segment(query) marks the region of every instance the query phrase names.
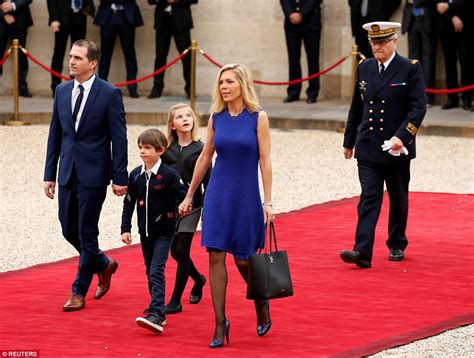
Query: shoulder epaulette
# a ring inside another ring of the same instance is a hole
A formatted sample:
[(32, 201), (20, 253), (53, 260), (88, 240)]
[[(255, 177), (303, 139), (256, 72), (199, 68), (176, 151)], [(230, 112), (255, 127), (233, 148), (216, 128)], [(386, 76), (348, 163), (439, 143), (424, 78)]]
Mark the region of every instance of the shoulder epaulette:
[(411, 62), (412, 65), (414, 65), (418, 63), (418, 60), (417, 59), (413, 59)]

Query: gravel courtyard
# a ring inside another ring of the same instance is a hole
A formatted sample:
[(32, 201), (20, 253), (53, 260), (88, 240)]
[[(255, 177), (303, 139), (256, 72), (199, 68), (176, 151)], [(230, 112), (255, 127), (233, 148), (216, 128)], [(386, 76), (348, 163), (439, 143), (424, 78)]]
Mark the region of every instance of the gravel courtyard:
[[(47, 199), (44, 194), (42, 181), (48, 126), (43, 125), (20, 127), (0, 126), (0, 150), (3, 154), (0, 159), (0, 194), (3, 203), (0, 207), (0, 272), (18, 269), (41, 263), (49, 262), (73, 256), (76, 254), (62, 237), (57, 216), (57, 200)], [(277, 212), (285, 212), (314, 204), (359, 195), (359, 187), (355, 160), (344, 160), (342, 153), (342, 133), (313, 130), (274, 130), (272, 132), (272, 154), (274, 178), (273, 199)], [(417, 158), (412, 162), (410, 191), (464, 193), (474, 193), (474, 139), (450, 137), (426, 136), (420, 135), (417, 140)], [(446, 332), (437, 336), (377, 354), (377, 357), (395, 356), (400, 357), (474, 357), (474, 325)], [(100, 227), (101, 233), (100, 238), (101, 248), (108, 249), (122, 246), (119, 233), (122, 199), (114, 196), (110, 190), (102, 211)], [(139, 125), (128, 125), (129, 147), (129, 170), (140, 163), (136, 142), (137, 135), (147, 127)], [(205, 129), (201, 127), (201, 135), (205, 138)], [(352, 244), (352, 238), (348, 238), (348, 245)]]

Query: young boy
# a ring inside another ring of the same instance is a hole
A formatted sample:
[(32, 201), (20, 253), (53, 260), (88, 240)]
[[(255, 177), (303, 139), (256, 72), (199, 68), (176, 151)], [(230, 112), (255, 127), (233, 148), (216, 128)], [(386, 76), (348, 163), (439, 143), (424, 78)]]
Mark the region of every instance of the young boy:
[(131, 230), (131, 220), (136, 202), (138, 227), (145, 264), (149, 290), (151, 297), (150, 305), (145, 311), (145, 317), (137, 317), (136, 324), (155, 333), (161, 333), (166, 322), (165, 311), (165, 283), (164, 270), (170, 249), (175, 226), (176, 200), (183, 200), (186, 194), (186, 189), (179, 176), (178, 172), (162, 162), (160, 157), (164, 152), (167, 145), (167, 140), (164, 134), (156, 129), (148, 129), (138, 136), (138, 144), (143, 165), (137, 167), (130, 172), (128, 191), (123, 206), (121, 230), (121, 240), (128, 245), (132, 243)]

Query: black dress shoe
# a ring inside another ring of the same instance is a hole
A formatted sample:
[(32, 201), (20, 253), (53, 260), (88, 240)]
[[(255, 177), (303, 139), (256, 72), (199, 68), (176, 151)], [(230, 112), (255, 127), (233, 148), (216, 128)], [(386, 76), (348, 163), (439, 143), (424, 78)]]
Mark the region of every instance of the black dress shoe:
[(191, 291), (190, 298), (190, 304), (197, 304), (201, 301), (203, 293), (203, 288), (206, 282), (206, 279), (204, 275), (200, 275), (201, 279), (201, 282), (195, 283)]
[(137, 91), (129, 91), (129, 96), (132, 98), (139, 98), (140, 96)]
[(307, 97), (306, 103), (310, 104), (318, 102), (317, 101), (317, 99), (312, 97), (308, 98)]
[(404, 251), (400, 249), (390, 249), (389, 260), (390, 261), (400, 261), (404, 259)]
[(470, 110), (472, 106), (472, 100), (470, 99), (463, 99), (463, 109), (466, 110)]
[(29, 98), (33, 97), (32, 93), (27, 89), (22, 89), (24, 90), (20, 90), (19, 95), (23, 97)]
[(459, 100), (457, 99), (448, 98), (448, 100), (442, 107), (443, 110), (455, 108), (457, 108), (459, 104)]
[(158, 98), (162, 96), (162, 90), (156, 87), (153, 87), (149, 95), (148, 96), (149, 99)]
[(298, 97), (288, 96), (282, 101), (285, 103), (289, 103), (297, 101), (299, 101), (299, 98)]
[(166, 306), (166, 314), (173, 314), (178, 313), (182, 311), (182, 305), (181, 303), (177, 303), (170, 301)]
[(371, 266), (371, 261), (367, 256), (362, 253), (355, 251), (342, 250), (340, 253), (340, 257), (344, 262), (349, 263), (356, 264), (358, 267), (363, 268), (370, 268)]

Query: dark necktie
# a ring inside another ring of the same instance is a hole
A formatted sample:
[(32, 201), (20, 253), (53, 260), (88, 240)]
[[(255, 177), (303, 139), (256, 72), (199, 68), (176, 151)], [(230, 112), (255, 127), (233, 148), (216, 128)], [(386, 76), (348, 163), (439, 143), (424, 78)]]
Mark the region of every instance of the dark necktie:
[(380, 69), (379, 76), (382, 76), (385, 70), (385, 68), (384, 64), (380, 64)]
[(80, 91), (80, 92), (76, 100), (72, 116), (74, 125), (76, 126), (77, 116), (79, 112), (83, 98), (84, 91), (84, 87), (80, 84), (78, 87)]
[(80, 10), (82, 7), (82, 0), (73, 0), (73, 9), (75, 9)]

